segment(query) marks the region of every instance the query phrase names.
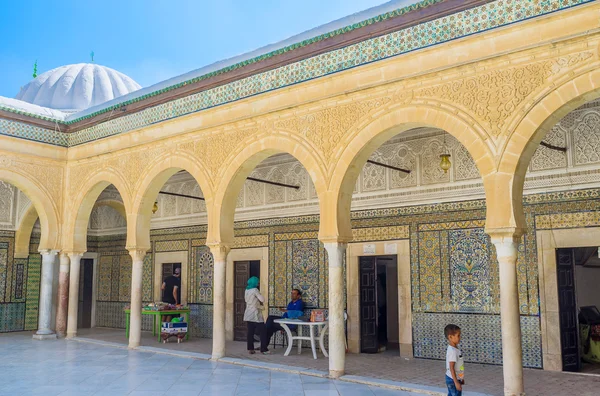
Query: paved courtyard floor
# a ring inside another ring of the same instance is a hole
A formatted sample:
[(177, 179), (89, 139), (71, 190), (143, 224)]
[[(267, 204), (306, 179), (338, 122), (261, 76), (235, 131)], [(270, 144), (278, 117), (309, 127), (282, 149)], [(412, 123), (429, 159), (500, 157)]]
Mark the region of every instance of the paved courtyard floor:
[[(350, 376), (360, 376), (398, 382), (409, 385), (408, 389), (422, 387), (426, 390), (442, 392), (445, 386), (443, 379), (446, 364), (442, 361), (422, 359), (405, 359), (391, 352), (380, 354), (346, 354), (346, 373)], [(600, 376), (595, 376), (544, 371), (536, 369), (524, 369), (525, 388), (527, 395), (600, 395)], [(276, 364), (296, 367), (300, 370), (313, 370), (325, 375), (328, 369), (328, 359), (319, 353), (317, 361), (313, 359), (310, 349), (303, 349), (303, 354), (297, 355), (295, 348), (288, 357), (282, 356), (285, 350), (280, 347), (271, 350), (272, 355), (248, 355), (245, 342), (228, 342), (226, 355), (233, 360), (253, 361), (259, 364)], [(467, 363), (466, 368), (467, 381), (466, 392), (493, 395), (503, 395), (502, 366)], [(166, 344), (158, 343), (151, 333), (142, 332), (142, 345), (177, 352), (191, 352), (210, 355), (212, 347), (212, 340), (193, 338), (181, 344), (171, 342)], [(127, 341), (123, 329), (96, 328), (89, 330), (80, 330), (79, 338), (106, 341), (125, 345)]]
[(322, 378), (197, 359), (171, 356), (166, 354), (124, 349), (90, 343), (63, 340), (33, 341), (30, 333), (0, 334), (0, 374), (0, 395), (75, 395), (79, 396), (94, 395), (138, 395), (142, 396), (169, 395), (185, 396), (194, 395), (250, 395), (254, 396), (271, 395), (295, 396), (300, 395), (364, 395), (368, 396), (415, 395), (411, 393)]

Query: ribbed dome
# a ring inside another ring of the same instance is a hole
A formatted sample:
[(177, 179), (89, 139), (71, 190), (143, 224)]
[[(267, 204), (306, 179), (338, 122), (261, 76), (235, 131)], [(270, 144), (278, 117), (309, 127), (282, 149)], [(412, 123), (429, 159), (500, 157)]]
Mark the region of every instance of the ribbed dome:
[(65, 111), (79, 111), (105, 102), (140, 89), (140, 85), (127, 76), (110, 68), (94, 64), (74, 64), (55, 68), (40, 75), (22, 88), (16, 98), (23, 101), (45, 107)]

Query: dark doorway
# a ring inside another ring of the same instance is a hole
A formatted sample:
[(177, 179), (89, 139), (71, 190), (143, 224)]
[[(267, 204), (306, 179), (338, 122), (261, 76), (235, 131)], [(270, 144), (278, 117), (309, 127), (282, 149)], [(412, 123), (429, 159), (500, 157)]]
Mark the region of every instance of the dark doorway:
[(600, 338), (596, 335), (600, 330), (600, 313), (597, 308), (600, 304), (600, 260), (597, 247), (585, 247), (583, 248), (569, 248), (557, 249), (556, 253), (560, 332), (561, 336), (561, 349), (563, 370), (579, 372), (600, 373), (600, 360), (597, 355), (600, 350)]
[(80, 266), (80, 283), (78, 311), (78, 328), (91, 328), (93, 293), (93, 259), (81, 259)]
[(367, 256), (359, 258), (360, 300), (361, 353), (373, 353), (382, 352), (386, 350), (399, 348), (398, 297), (397, 268), (397, 256)]
[(239, 341), (246, 341), (247, 327), (243, 319), (245, 310), (245, 292), (248, 279), (253, 276), (260, 278), (260, 261), (236, 261), (234, 264), (234, 340)]

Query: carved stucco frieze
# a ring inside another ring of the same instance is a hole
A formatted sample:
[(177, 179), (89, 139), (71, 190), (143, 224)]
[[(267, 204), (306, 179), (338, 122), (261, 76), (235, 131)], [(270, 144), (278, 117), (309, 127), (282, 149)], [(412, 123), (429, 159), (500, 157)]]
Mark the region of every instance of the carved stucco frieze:
[(504, 130), (508, 119), (515, 115), (521, 105), (529, 95), (537, 91), (545, 85), (552, 77), (561, 73), (576, 65), (589, 59), (593, 56), (593, 52), (582, 52), (552, 59), (540, 61), (520, 66), (504, 68), (468, 77), (421, 89), (415, 92), (415, 96), (442, 100), (462, 107), (469, 111), (487, 130), (494, 137), (500, 136)]
[(106, 167), (111, 168), (116, 172), (121, 174), (129, 187), (130, 191), (125, 193), (130, 193), (135, 190), (135, 187), (141, 182), (142, 178), (147, 170), (148, 165), (154, 160), (162, 155), (167, 151), (165, 147), (145, 147), (116, 157), (110, 158), (106, 160)]
[(4, 168), (10, 170), (18, 170), (18, 173), (26, 176), (42, 189), (47, 191), (55, 208), (60, 212), (62, 205), (62, 200), (64, 180), (64, 168), (50, 161), (39, 160), (39, 162), (33, 163), (16, 157), (5, 155), (0, 156), (0, 168)]
[(384, 97), (380, 98), (370, 99), (328, 108), (304, 115), (302, 115), (276, 122), (274, 127), (298, 134), (308, 139), (320, 152), (325, 160), (326, 164), (331, 167), (329, 163), (335, 148), (352, 126), (375, 109), (381, 108), (392, 101), (392, 97)]
[(189, 152), (201, 161), (205, 165), (211, 176), (211, 185), (215, 186), (218, 180), (218, 176), (225, 170), (224, 164), (231, 153), (236, 152), (241, 143), (248, 140), (258, 133), (260, 129), (256, 128), (244, 128), (227, 131), (216, 131), (202, 136), (198, 139), (194, 141), (180, 144), (178, 148)]

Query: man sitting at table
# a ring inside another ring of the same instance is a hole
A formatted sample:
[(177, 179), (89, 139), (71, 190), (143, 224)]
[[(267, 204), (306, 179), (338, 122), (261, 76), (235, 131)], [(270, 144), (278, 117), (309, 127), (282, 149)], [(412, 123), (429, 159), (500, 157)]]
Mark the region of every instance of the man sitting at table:
[[(283, 327), (279, 324), (274, 322), (274, 320), (279, 319), (291, 317), (292, 315), (288, 315), (288, 311), (298, 311), (303, 313), (304, 309), (304, 303), (302, 299), (302, 292), (298, 289), (293, 289), (291, 295), (291, 300), (287, 306), (287, 308), (280, 308), (281, 311), (284, 312), (281, 317), (273, 315), (269, 315), (266, 323), (267, 333), (267, 340), (270, 340), (273, 334), (277, 331), (283, 330)], [(294, 330), (297, 326), (289, 325), (290, 330)], [(298, 315), (293, 315), (296, 319)]]

